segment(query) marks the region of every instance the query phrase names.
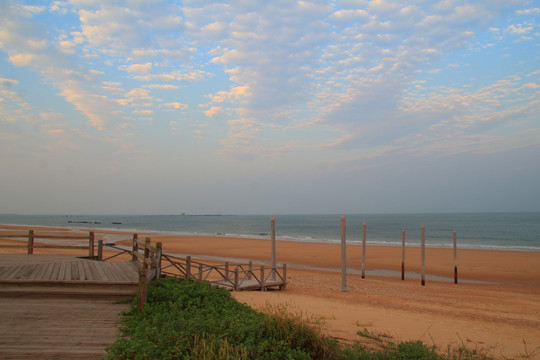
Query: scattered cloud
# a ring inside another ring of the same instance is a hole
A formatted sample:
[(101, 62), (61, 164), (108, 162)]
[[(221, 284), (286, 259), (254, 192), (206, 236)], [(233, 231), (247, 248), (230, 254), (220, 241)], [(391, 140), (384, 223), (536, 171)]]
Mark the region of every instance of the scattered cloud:
[(189, 108), (190, 107), (186, 104), (185, 104), (178, 102), (173, 102), (164, 104), (166, 107), (177, 109), (181, 109), (184, 110)]
[(149, 74), (152, 69), (152, 62), (148, 62), (144, 64), (133, 64), (125, 67), (126, 71), (134, 73), (143, 74)]

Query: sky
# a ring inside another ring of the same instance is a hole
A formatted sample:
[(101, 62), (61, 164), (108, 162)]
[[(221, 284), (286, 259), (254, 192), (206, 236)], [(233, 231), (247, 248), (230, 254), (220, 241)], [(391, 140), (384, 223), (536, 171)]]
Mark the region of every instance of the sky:
[(323, 1), (267, 0), (199, 1), (122, 0), (0, 1), (0, 213), (35, 214), (302, 214), (540, 211), (540, 0), (410, 0), (341, 0)]

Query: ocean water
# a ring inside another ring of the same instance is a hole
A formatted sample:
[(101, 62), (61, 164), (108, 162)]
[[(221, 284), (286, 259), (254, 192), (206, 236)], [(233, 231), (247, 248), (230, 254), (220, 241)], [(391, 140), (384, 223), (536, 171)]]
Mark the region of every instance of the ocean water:
[[(401, 246), (402, 229), (406, 230), (406, 242), (408, 246), (418, 246), (420, 242), (420, 226), (425, 225), (426, 247), (453, 247), (452, 233), (456, 229), (458, 248), (517, 250), (524, 251), (540, 251), (540, 213), (451, 213), (449, 214), (346, 214), (346, 224), (347, 242), (351, 244), (362, 242), (362, 223), (366, 223), (367, 243), (394, 246)], [(151, 231), (176, 234), (188, 234), (269, 238), (270, 228), (270, 216), (256, 215), (0, 215), (0, 224), (8, 224), (73, 227), (126, 230), (136, 232)], [(340, 229), (341, 215), (275, 215), (276, 237), (283, 240), (321, 242), (339, 242), (341, 238)]]

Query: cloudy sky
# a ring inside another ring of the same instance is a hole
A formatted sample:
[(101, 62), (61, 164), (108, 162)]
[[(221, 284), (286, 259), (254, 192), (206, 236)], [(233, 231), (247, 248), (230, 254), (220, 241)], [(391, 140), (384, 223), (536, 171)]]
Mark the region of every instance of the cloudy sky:
[(237, 214), (454, 212), (497, 211), (540, 211), (540, 2), (524, 0), (433, 0), (231, 1), (190, 0), (186, 1), (132, 0), (2, 1), (0, 8), (0, 213), (67, 214), (79, 213), (136, 214), (218, 213)]

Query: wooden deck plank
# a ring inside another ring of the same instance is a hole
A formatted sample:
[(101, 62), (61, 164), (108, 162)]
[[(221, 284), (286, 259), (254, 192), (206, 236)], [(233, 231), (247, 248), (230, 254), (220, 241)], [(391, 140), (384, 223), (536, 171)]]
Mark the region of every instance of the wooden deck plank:
[(36, 264), (36, 267), (38, 271), (35, 273), (31, 280), (39, 280), (43, 279), (43, 273), (44, 275), (46, 270), (47, 272), (47, 264)]
[(58, 263), (53, 263), (53, 268), (51, 273), (50, 276), (49, 280), (58, 280), (58, 276), (60, 269), (60, 264)]
[(65, 269), (64, 280), (72, 280), (71, 267), (72, 269), (71, 262), (67, 262), (66, 265)]
[(9, 280), (15, 279), (21, 268), (20, 266), (11, 266), (10, 269), (10, 271), (6, 272), (5, 277), (8, 281)]
[(100, 268), (96, 266), (95, 262), (93, 261), (88, 261), (90, 262), (86, 262), (89, 268), (92, 273), (94, 280), (101, 281), (105, 281), (104, 275), (102, 271), (100, 271)]
[(71, 280), (78, 280), (79, 278), (78, 266), (77, 261), (72, 261), (71, 264)]
[(111, 264), (109, 263), (104, 262), (100, 261), (99, 263), (98, 261), (98, 266), (103, 272), (107, 281), (116, 282), (118, 281), (118, 278), (117, 278), (115, 273), (114, 272), (111, 268)]
[(86, 276), (85, 275), (84, 262), (81, 261), (77, 261), (78, 274), (78, 278), (73, 280), (87, 280)]
[(37, 264), (33, 267), (33, 271), (28, 275), (28, 279), (33, 280), (35, 280), (39, 275), (42, 270), (43, 270), (44, 264)]
[(66, 262), (62, 262), (60, 263), (59, 264), (59, 271), (57, 277), (58, 280), (63, 280), (65, 275), (66, 266)]
[(118, 262), (112, 263), (121, 281), (137, 281), (138, 277), (138, 276), (134, 268), (131, 263), (132, 262), (127, 261), (125, 262)]
[(129, 274), (128, 272), (129, 270), (125, 262), (120, 262), (116, 263), (111, 263), (113, 269), (117, 275), (119, 281), (129, 281)]
[(107, 264), (97, 261), (92, 261), (92, 264), (95, 268), (98, 273), (102, 278), (102, 281), (114, 281), (107, 273), (104, 268)]
[(105, 348), (111, 345), (119, 334), (118, 328), (119, 314), (127, 309), (128, 305), (124, 304), (115, 304), (109, 300), (91, 299), (29, 299), (20, 299), (0, 298), (0, 359), (102, 359), (106, 354)]
[(52, 278), (52, 274), (54, 270), (55, 266), (55, 264), (53, 263), (49, 263), (47, 267), (47, 269), (42, 280), (50, 280)]
[(35, 267), (36, 266), (30, 265), (23, 265), (25, 266), (21, 266), (21, 270), (19, 272), (17, 276), (17, 278), (23, 279), (27, 279), (33, 271)]

